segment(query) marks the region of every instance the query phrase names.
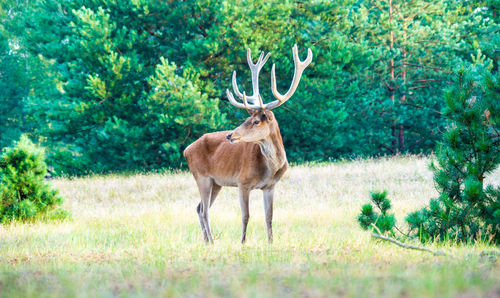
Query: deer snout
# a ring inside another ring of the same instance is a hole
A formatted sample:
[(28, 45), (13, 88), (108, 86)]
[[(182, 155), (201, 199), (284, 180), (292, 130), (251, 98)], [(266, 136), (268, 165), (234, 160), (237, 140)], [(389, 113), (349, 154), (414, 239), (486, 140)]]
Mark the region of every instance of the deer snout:
[(228, 133), (226, 137), (229, 141), (230, 139), (231, 141), (232, 133)]

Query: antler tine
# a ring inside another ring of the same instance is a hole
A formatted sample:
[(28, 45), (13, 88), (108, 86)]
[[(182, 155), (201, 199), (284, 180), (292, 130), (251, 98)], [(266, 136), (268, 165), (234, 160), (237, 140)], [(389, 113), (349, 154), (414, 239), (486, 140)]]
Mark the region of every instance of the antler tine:
[[(246, 108), (245, 105), (238, 102), (234, 99), (233, 94), (228, 90), (230, 89), (226, 89), (228, 99), (231, 104), (236, 107), (241, 108)], [(243, 95), (242, 96), (243, 98)]]
[[(268, 53), (264, 58), (264, 52), (261, 52), (260, 56), (255, 64), (252, 61), (250, 48), (247, 51), (247, 61), (252, 74), (252, 80), (253, 96), (247, 96), (247, 101), (254, 105), (257, 100), (258, 100), (259, 90), (258, 78), (260, 70), (267, 61), (271, 53)], [(239, 90), (237, 84), (236, 75), (236, 71), (233, 71), (232, 82), (233, 90), (238, 98), (243, 99), (243, 94)]]
[(258, 79), (260, 71), (264, 65), (267, 61), (270, 55), (270, 53), (268, 53), (264, 58), (264, 52), (261, 52), (261, 53), (255, 65), (252, 61), (251, 52), (250, 47), (247, 51), (247, 60), (252, 76), (252, 81), (253, 95), (249, 97), (248, 98), (254, 104), (257, 99), (258, 101), (259, 91), (259, 83)]
[[(238, 85), (237, 87), (236, 75), (236, 71), (233, 71), (232, 82), (233, 89), (235, 93), (238, 98), (243, 99), (243, 95), (239, 90)], [(252, 97), (247, 97), (248, 100), (253, 104), (254, 104), (256, 99), (255, 98), (254, 96), (250, 96)]]
[(259, 93), (258, 98), (260, 106), (261, 109), (265, 109), (265, 104), (264, 106), (263, 101), (260, 95)]
[(270, 56), (271, 52), (270, 52), (263, 58), (265, 59), (261, 60), (261, 69), (263, 65), (265, 65)]
[(247, 51), (247, 61), (249, 65), (250, 68), (252, 69), (259, 65), (262, 60), (263, 57), (265, 52), (261, 51), (260, 55), (255, 64), (253, 62), (251, 56), (251, 51), (249, 48)]
[(308, 49), (308, 53), (307, 57), (304, 61), (300, 61), (298, 54), (298, 49), (296, 43), (292, 50), (293, 54), (294, 64), (294, 74), (291, 85), (288, 91), (283, 95), (278, 92), (276, 84), (275, 65), (273, 64), (271, 72), (271, 86), (274, 97), (278, 99), (265, 105), (265, 109), (273, 109), (279, 106), (289, 99), (294, 93), (300, 81), (302, 74), (304, 70), (311, 62), (313, 57), (311, 49)]
[(243, 102), (245, 107), (249, 112), (250, 108), (248, 104), (245, 91), (243, 93)]
[(239, 108), (243, 108), (247, 110), (256, 109), (261, 109), (263, 106), (262, 101), (260, 106), (253, 104), (249, 105), (247, 99), (246, 94), (244, 91), (242, 95), (243, 104), (236, 101), (233, 95), (229, 90), (230, 89), (226, 89), (227, 96), (230, 103), (234, 106)]
[(233, 71), (232, 80), (232, 84), (234, 92), (238, 98), (242, 99), (243, 97), (242, 93), (239, 90), (237, 85), (236, 76), (236, 71)]

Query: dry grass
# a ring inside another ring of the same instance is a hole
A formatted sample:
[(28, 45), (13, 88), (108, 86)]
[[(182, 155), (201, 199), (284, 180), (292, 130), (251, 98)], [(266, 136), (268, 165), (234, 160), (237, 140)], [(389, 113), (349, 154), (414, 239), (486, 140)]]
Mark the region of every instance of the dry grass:
[[(459, 246), (429, 243), (430, 247), (451, 251), (457, 258), (437, 257), (421, 252), (411, 251), (372, 240), (366, 232), (361, 231), (355, 219), (361, 207), (369, 198), (369, 191), (387, 189), (399, 222), (403, 223), (405, 214), (426, 204), (436, 194), (428, 166), (429, 160), (421, 157), (401, 157), (397, 158), (298, 166), (292, 167), (277, 187), (275, 198), (274, 230), (275, 243), (267, 246), (261, 194), (256, 190), (251, 195), (250, 220), (246, 246), (239, 244), (241, 221), (236, 188), (224, 188), (210, 211), (211, 224), (216, 240), (214, 247), (203, 244), (195, 208), (199, 200), (197, 189), (189, 173), (135, 175), (130, 177), (114, 176), (97, 176), (73, 180), (61, 179), (52, 182), (66, 198), (65, 208), (72, 212), (73, 220), (61, 222), (16, 223), (0, 227), (0, 295), (29, 297), (52, 296), (277, 296), (451, 296), (500, 296), (500, 266), (498, 260), (478, 257), (479, 251), (495, 249), (487, 244)], [(500, 170), (488, 178), (491, 183), (500, 182)]]

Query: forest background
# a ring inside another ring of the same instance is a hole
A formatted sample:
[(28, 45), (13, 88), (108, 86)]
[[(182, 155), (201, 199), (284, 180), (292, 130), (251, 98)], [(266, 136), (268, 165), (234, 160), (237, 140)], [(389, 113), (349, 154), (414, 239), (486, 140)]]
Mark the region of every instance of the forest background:
[(271, 52), (270, 62), (263, 69), (260, 76), (261, 92), (265, 101), (273, 100), (270, 85), (271, 64), (276, 63), (278, 90), (286, 91), (293, 75), (292, 45), (297, 44), (303, 60), (309, 47), (314, 53), (313, 61), (304, 73), (299, 87), (292, 100), (275, 111), (280, 124), (289, 161), (297, 162), (411, 153), (430, 153), (440, 139), (446, 122), (441, 113), (444, 103), (443, 95), (457, 69), (473, 66), (477, 74), (498, 73), (500, 30), (498, 13), (500, 1), (416, 0), (244, 1), (64, 0), (23, 1), (5, 0), (0, 3), (0, 148), (9, 146), (23, 134), (27, 134), (34, 142), (47, 148), (48, 163), (54, 174), (80, 175), (89, 173), (155, 171), (183, 167), (182, 150), (194, 140), (207, 132), (235, 128), (246, 116), (246, 111), (234, 108), (227, 101), (224, 90), (231, 89), (232, 70), (237, 70), (240, 89), (250, 90), (251, 83), (246, 58), (246, 49), (250, 48), (255, 60), (260, 51)]

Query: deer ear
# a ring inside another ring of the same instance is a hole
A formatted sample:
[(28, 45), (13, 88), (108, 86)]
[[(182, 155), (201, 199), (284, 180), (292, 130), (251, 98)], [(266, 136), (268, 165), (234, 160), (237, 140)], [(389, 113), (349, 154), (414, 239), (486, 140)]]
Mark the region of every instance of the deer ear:
[(268, 119), (267, 115), (265, 111), (263, 111), (260, 117), (260, 120), (263, 121), (268, 121)]
[(263, 118), (263, 120), (267, 120), (271, 121), (273, 120), (273, 116), (272, 112), (268, 111), (264, 111), (262, 116)]

